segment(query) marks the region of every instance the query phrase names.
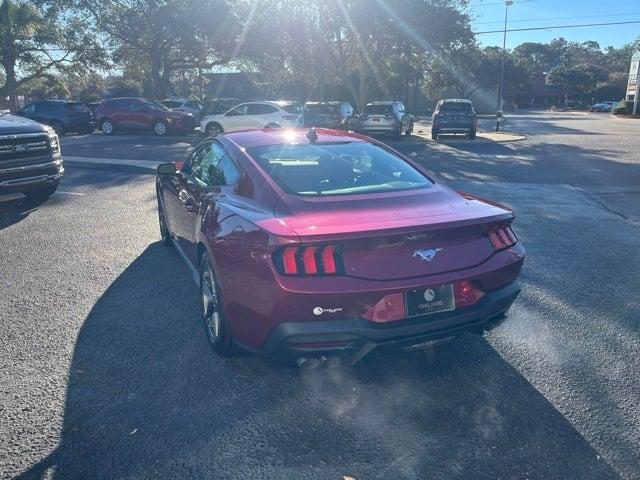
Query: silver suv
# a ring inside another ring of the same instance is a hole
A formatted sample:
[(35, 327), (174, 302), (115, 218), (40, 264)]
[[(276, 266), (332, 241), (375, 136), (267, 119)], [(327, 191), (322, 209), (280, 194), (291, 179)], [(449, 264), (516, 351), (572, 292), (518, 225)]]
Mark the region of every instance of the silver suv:
[(396, 138), (400, 138), (401, 134), (410, 135), (413, 128), (413, 116), (407, 112), (403, 103), (398, 101), (377, 101), (366, 104), (362, 114), (354, 118), (352, 126), (355, 131), (363, 133), (390, 133)]

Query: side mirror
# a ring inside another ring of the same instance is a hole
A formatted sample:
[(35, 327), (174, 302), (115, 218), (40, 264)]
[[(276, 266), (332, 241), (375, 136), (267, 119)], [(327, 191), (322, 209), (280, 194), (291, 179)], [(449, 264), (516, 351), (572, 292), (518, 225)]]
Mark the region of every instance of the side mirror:
[(157, 170), (157, 174), (160, 175), (175, 175), (177, 171), (176, 166), (176, 164), (172, 162), (173, 163), (163, 163), (158, 165)]

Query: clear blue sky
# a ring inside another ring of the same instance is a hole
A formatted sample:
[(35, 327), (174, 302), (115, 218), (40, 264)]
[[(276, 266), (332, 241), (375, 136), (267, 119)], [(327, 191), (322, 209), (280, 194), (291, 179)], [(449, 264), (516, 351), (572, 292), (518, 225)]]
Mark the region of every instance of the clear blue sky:
[[(558, 25), (566, 25), (613, 22), (640, 20), (640, 3), (635, 0), (514, 0), (514, 4), (509, 9), (509, 20), (508, 29)], [(571, 41), (596, 40), (602, 48), (609, 46), (619, 47), (640, 36), (640, 23), (624, 25), (554, 29), (507, 33), (507, 47), (512, 48), (524, 42), (547, 42), (559, 36)], [(475, 31), (502, 30), (504, 25), (505, 6), (503, 0), (469, 0), (469, 8), (473, 21), (472, 25)], [(478, 40), (482, 46), (498, 45), (502, 47), (502, 33), (477, 35)]]

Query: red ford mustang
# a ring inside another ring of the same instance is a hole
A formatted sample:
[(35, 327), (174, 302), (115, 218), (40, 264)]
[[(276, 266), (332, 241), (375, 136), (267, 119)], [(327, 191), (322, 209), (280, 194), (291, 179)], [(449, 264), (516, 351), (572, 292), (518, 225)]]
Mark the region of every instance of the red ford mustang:
[(482, 334), (497, 325), (520, 291), (516, 283), (526, 253), (511, 228), (513, 213), (506, 207), (459, 192), (433, 180), (422, 167), (383, 144), (362, 135), (328, 130), (291, 130), (275, 129), (236, 132), (206, 139), (193, 152), (179, 172), (173, 163), (158, 166), (157, 191), (162, 240), (177, 247), (198, 278), (207, 337), (218, 354), (230, 355), (237, 346), (266, 356), (300, 361), (337, 355), (355, 362), (375, 346), (418, 348), (467, 332)]

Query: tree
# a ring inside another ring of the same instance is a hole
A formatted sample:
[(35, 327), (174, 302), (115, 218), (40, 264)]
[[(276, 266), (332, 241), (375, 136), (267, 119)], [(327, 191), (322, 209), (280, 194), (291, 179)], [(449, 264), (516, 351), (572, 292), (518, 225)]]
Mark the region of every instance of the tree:
[(229, 2), (222, 0), (104, 0), (97, 2), (93, 0), (76, 0), (72, 2), (77, 10), (89, 14), (94, 21), (97, 35), (106, 35), (107, 42), (114, 50), (114, 58), (148, 72), (152, 82), (153, 96), (160, 99), (166, 96), (172, 77), (176, 72), (196, 68), (205, 69), (229, 62), (233, 56), (240, 53), (242, 48), (237, 42), (241, 24), (231, 10)]
[(417, 81), (417, 69), (423, 67), (425, 57), (437, 57), (446, 62), (446, 56), (455, 46), (471, 42), (472, 36), (469, 26), (469, 18), (460, 8), (462, 3), (455, 0), (441, 0), (434, 2), (423, 0), (274, 0), (270, 2), (272, 25), (272, 35), (263, 34), (263, 38), (271, 39), (267, 54), (260, 59), (262, 65), (269, 62), (275, 72), (278, 65), (290, 78), (321, 89), (327, 84), (344, 85), (358, 108), (362, 109), (374, 91), (388, 99), (412, 78)]
[(114, 77), (108, 83), (108, 96), (113, 97), (126, 97), (131, 96), (136, 97), (142, 95), (142, 86), (133, 80), (122, 77)]
[(31, 80), (45, 77), (54, 71), (63, 72), (95, 66), (105, 65), (104, 53), (96, 43), (94, 37), (88, 33), (88, 27), (85, 21), (78, 17), (68, 14), (62, 15), (56, 5), (49, 5), (45, 2), (31, 2), (23, 0), (6, 0), (0, 4), (0, 63), (5, 79), (0, 90), (0, 98), (9, 97), (10, 108), (15, 111), (17, 104), (17, 89)]
[(564, 88), (566, 92), (575, 91), (584, 95), (591, 95), (595, 90), (598, 83), (607, 79), (607, 72), (602, 68), (592, 64), (580, 64), (572, 66), (561, 64), (550, 71), (547, 77), (547, 82), (551, 85), (559, 86)]

